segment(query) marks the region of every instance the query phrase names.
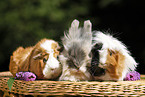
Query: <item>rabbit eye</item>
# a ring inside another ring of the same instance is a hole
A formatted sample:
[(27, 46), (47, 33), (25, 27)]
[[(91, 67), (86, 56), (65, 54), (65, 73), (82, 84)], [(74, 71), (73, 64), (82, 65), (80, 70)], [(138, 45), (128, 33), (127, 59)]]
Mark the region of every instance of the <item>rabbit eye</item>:
[(67, 62), (70, 67), (75, 67), (73, 62), (69, 60), (68, 62), (67, 60)]
[(73, 60), (71, 60), (71, 59), (66, 62), (68, 63), (70, 67), (73, 67), (79, 69), (80, 68), (77, 63)]
[(47, 61), (46, 57), (45, 59), (44, 57), (43, 62), (46, 63)]

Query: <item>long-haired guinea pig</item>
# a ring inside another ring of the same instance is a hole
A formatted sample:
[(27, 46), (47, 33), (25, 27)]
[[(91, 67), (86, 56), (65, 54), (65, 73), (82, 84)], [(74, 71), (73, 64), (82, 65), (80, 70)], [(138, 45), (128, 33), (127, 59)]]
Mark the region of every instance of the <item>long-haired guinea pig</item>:
[(58, 60), (57, 61), (57, 57), (59, 54), (59, 50), (58, 52), (59, 47), (58, 43), (53, 40), (46, 39), (42, 39), (42, 40), (38, 42), (35, 46), (31, 47), (26, 47), (28, 48), (19, 47), (15, 52), (14, 50), (13, 54), (10, 59), (9, 69), (11, 73), (15, 76), (17, 72), (24, 71), (29, 71), (35, 73), (37, 77), (37, 79), (55, 79), (59, 77), (61, 73), (62, 69), (60, 64)]
[(89, 56), (91, 51), (92, 42), (92, 38), (91, 27), (92, 26), (90, 21), (88, 20), (84, 22), (84, 26), (83, 28), (79, 28), (79, 22), (78, 20), (74, 20), (72, 23), (70, 28), (68, 34), (64, 34), (66, 35), (62, 38), (62, 44), (63, 42), (64, 49), (60, 56), (59, 56), (61, 64), (63, 65), (63, 69), (62, 74), (59, 79), (60, 80), (78, 81), (82, 81), (83, 80), (88, 81), (86, 80), (91, 80), (91, 75), (88, 70), (88, 67), (91, 63), (91, 57)]
[(112, 36), (109, 34), (105, 34), (101, 32), (98, 31), (94, 33), (93, 42), (92, 56), (91, 69), (91, 73), (93, 76), (95, 80), (112, 80), (114, 81), (123, 80), (128, 72), (133, 71), (134, 71), (137, 65), (136, 61), (134, 59), (130, 54), (130, 53), (127, 49), (125, 45), (117, 39)]

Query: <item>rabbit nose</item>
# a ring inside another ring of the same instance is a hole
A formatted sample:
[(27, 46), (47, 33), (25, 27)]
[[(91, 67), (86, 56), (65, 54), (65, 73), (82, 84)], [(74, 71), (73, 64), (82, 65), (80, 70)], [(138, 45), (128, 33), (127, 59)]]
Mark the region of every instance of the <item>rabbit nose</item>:
[(76, 67), (79, 72), (79, 68), (81, 67), (78, 66)]

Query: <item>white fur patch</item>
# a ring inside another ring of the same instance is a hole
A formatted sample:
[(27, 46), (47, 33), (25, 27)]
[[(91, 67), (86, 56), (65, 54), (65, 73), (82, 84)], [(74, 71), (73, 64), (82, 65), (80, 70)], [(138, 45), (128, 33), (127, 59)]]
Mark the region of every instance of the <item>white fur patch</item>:
[(43, 70), (43, 74), (45, 78), (49, 78), (51, 73), (53, 73), (53, 69), (54, 70), (59, 68), (59, 61), (55, 58), (53, 56), (53, 52), (52, 55), (50, 53), (49, 58), (47, 61), (45, 66)]
[(86, 66), (82, 66), (78, 69), (82, 72), (85, 73), (87, 70)]
[(105, 64), (107, 59), (107, 49), (101, 49), (103, 50), (99, 50), (99, 51), (100, 61), (99, 59), (100, 63), (101, 63)]
[(48, 53), (53, 52), (52, 46), (53, 45), (51, 44), (56, 42), (52, 40), (47, 40), (39, 46), (41, 46), (41, 47), (45, 49)]
[(41, 47), (45, 49), (48, 54), (49, 52), (49, 59), (47, 61), (45, 66), (43, 70), (43, 74), (45, 78), (49, 78), (51, 73), (54, 71), (51, 69), (55, 69), (59, 68), (59, 61), (53, 56), (54, 52), (54, 50), (52, 48), (52, 43), (57, 43), (55, 41), (51, 40), (46, 40), (45, 42), (41, 44)]
[[(45, 78), (49, 78), (51, 74), (53, 74), (55, 69), (56, 70), (59, 68), (59, 61), (53, 57), (52, 57), (48, 59), (45, 66), (43, 70), (43, 74)], [(58, 73), (56, 71), (54, 72)]]
[(50, 68), (54, 69), (59, 67), (59, 62), (54, 56), (53, 58), (53, 53), (50, 53), (49, 58), (46, 63), (47, 66), (47, 64), (50, 65)]

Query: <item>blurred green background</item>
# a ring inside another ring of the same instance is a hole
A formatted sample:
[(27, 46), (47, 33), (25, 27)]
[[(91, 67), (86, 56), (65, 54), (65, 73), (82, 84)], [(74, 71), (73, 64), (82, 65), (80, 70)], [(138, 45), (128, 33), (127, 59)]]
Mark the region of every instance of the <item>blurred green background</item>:
[(74, 19), (78, 19), (82, 25), (84, 20), (91, 20), (93, 26), (93, 30), (107, 31), (111, 33), (116, 37), (117, 37), (126, 44), (128, 48), (131, 52), (133, 56), (139, 64), (137, 69), (140, 73), (144, 73), (145, 57), (145, 40), (144, 36), (145, 26), (144, 22), (145, 22), (145, 0), (0, 0), (0, 71), (4, 71), (8, 70), (9, 61), (13, 51), (18, 47), (21, 46), (25, 47), (35, 45), (40, 39), (44, 38), (48, 38), (53, 39), (57, 41), (61, 44), (60, 38), (63, 36), (64, 31), (67, 31), (71, 23)]

